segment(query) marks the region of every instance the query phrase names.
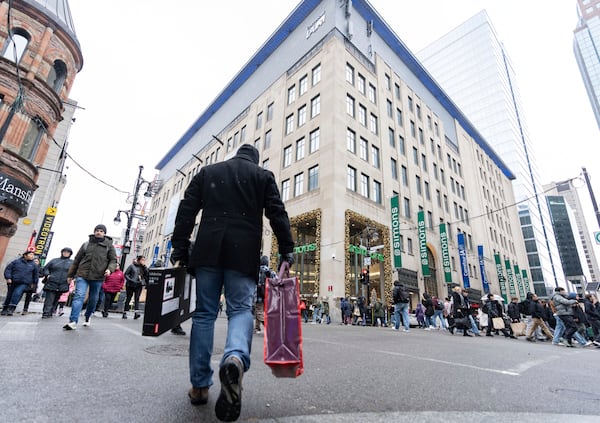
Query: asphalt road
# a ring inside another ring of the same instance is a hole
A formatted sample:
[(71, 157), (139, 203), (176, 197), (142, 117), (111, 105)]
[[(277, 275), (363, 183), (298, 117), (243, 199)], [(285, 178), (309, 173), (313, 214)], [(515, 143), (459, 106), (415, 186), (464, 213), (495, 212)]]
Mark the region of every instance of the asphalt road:
[[(466, 338), (443, 331), (428, 332), (417, 329), (405, 333), (386, 328), (354, 327), (333, 323), (329, 325), (303, 325), (305, 373), (297, 379), (276, 379), (262, 361), (262, 336), (254, 337), (251, 370), (244, 376), (243, 406), (240, 421), (257, 423), (336, 422), (466, 422), (490, 418), (502, 421), (537, 422), (600, 422), (600, 349), (554, 347), (547, 343), (533, 343), (496, 337)], [(157, 338), (141, 336), (142, 320), (122, 320), (118, 314), (94, 318), (89, 328), (80, 327), (75, 331), (63, 331), (61, 326), (69, 320), (66, 315), (42, 321), (39, 313), (0, 318), (0, 410), (0, 422), (214, 422), (214, 406), (219, 389), (217, 370), (208, 405), (195, 407), (188, 404), (188, 351), (190, 320), (182, 325), (189, 335), (182, 337), (167, 333)], [(224, 316), (217, 321), (213, 366), (216, 371), (223, 349), (227, 322)]]

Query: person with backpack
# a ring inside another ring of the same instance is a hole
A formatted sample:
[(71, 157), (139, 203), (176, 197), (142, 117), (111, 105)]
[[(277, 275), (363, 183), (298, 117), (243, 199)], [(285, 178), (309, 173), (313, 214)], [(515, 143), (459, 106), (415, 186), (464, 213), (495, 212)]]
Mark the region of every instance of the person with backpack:
[(394, 307), (395, 325), (394, 330), (399, 330), (400, 326), (400, 317), (402, 314), (402, 320), (404, 327), (404, 332), (410, 332), (409, 316), (408, 307), (409, 307), (410, 295), (408, 291), (404, 285), (397, 280), (394, 282), (394, 286), (392, 294), (392, 298), (394, 303)]
[[(572, 339), (577, 332), (577, 325), (573, 318), (573, 306), (577, 304), (577, 300), (567, 298), (566, 290), (562, 287), (556, 287), (554, 296), (551, 298), (556, 309), (556, 319), (558, 324), (559, 318), (565, 327), (564, 337), (567, 346), (573, 347)], [(592, 345), (591, 341), (588, 345)]]
[[(446, 321), (444, 317), (444, 312), (445, 306), (444, 301), (436, 296), (432, 296), (432, 302), (434, 313), (431, 319), (431, 324), (434, 329), (441, 329), (439, 328), (447, 329), (447, 325)], [(436, 319), (439, 319), (440, 323), (440, 326), (436, 326)]]

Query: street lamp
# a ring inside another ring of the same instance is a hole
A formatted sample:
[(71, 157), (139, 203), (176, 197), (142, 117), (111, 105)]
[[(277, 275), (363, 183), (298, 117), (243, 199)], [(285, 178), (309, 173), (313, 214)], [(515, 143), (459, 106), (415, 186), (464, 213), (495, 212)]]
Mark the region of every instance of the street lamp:
[(139, 204), (138, 199), (139, 192), (143, 185), (146, 185), (146, 190), (143, 195), (144, 197), (148, 198), (152, 197), (152, 183), (142, 178), (143, 166), (139, 165), (139, 173), (135, 185), (132, 201), (132, 205), (130, 210), (118, 210), (113, 222), (116, 226), (121, 223), (121, 212), (127, 217), (127, 223), (123, 245), (120, 264), (120, 268), (124, 269), (126, 257), (131, 252), (131, 247), (130, 232), (134, 217), (145, 222), (146, 216), (142, 215), (136, 213), (136, 209)]

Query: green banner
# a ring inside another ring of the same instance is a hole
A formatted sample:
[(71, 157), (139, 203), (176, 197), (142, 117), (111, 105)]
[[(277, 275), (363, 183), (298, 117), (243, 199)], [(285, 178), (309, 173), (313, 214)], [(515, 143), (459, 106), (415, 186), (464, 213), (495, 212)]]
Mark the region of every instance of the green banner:
[(509, 260), (505, 259), (505, 264), (507, 275), (509, 290), (511, 297), (517, 296), (514, 279), (513, 271)]
[(446, 283), (452, 283), (451, 264), (448, 245), (448, 237), (445, 223), (441, 223), (439, 227), (440, 233), (440, 239), (442, 258), (442, 264)]
[(501, 259), (499, 254), (494, 254), (494, 256), (496, 267), (499, 284), (501, 293), (501, 295), (504, 299), (505, 304), (508, 304), (509, 301), (506, 288), (506, 279), (505, 279), (501, 262)]
[(524, 290), (524, 288), (520, 270), (519, 271), (519, 266), (515, 264), (514, 267), (514, 273), (518, 288), (520, 301), (521, 299), (522, 301), (525, 297), (526, 293)]
[(525, 294), (526, 293), (531, 291), (529, 283), (529, 280), (527, 275), (527, 271), (524, 269), (521, 270), (522, 274), (522, 278), (524, 287)]
[(418, 233), (419, 245), (420, 259), (422, 268), (423, 276), (430, 276), (430, 272), (428, 260), (426, 230), (424, 211), (422, 210), (418, 212)]
[(401, 254), (402, 244), (401, 246), (400, 227), (400, 221), (399, 200), (397, 195), (391, 198), (391, 220), (392, 242), (393, 260), (393, 264), (395, 268), (402, 268)]

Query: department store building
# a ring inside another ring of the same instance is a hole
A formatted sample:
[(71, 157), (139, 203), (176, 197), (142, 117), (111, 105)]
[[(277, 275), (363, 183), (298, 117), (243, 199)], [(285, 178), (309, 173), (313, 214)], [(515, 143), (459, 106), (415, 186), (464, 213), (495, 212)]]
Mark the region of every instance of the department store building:
[[(446, 297), (451, 282), (469, 287), (473, 299), (479, 300), (486, 290), (506, 296), (524, 296), (529, 289), (527, 261), (511, 184), (514, 175), (367, 1), (307, 0), (300, 3), (156, 166), (161, 186), (153, 200), (144, 236), (143, 253), (154, 260), (168, 261), (170, 239), (177, 207), (189, 182), (201, 167), (231, 158), (243, 142), (254, 145), (260, 152), (261, 165), (274, 173), (291, 220), (296, 247), (296, 263), (291, 270), (299, 278), (302, 296), (355, 297), (376, 295), (390, 305), (393, 282), (397, 278), (410, 287), (413, 308), (424, 292)], [(270, 256), (272, 267), (277, 263), (277, 243), (265, 218), (263, 252)], [(362, 272), (368, 273), (368, 284), (361, 283)]]

